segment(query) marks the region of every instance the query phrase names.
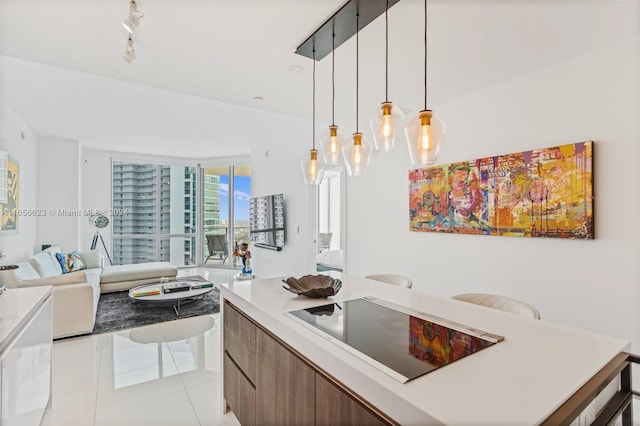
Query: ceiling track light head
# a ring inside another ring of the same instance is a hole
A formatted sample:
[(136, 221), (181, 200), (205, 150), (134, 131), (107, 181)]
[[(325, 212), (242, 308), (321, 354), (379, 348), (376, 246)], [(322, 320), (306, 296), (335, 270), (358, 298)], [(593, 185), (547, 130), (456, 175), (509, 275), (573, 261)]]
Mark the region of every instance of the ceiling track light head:
[(123, 55), (123, 60), (124, 58), (125, 62), (130, 63), (134, 61), (136, 57), (134, 45), (132, 36), (130, 35), (129, 34), (125, 47), (125, 51)]
[(135, 0), (131, 0), (129, 7), (129, 15), (126, 19), (122, 21), (122, 25), (129, 34), (133, 34), (138, 26), (140, 21), (144, 16), (142, 12), (137, 9), (137, 4)]

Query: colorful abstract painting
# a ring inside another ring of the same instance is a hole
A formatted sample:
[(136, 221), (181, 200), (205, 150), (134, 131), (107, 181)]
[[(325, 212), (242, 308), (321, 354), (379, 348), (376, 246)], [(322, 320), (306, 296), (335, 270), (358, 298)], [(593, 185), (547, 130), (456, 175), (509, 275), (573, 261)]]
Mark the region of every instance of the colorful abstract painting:
[(409, 171), (410, 230), (422, 232), (438, 232), (513, 236), (593, 239), (593, 176), (592, 171), (593, 143), (589, 141), (505, 155)]
[(11, 157), (8, 158), (7, 187), (8, 197), (6, 204), (0, 204), (2, 208), (2, 213), (0, 217), (0, 231), (17, 231), (18, 227), (18, 211), (19, 179), (19, 169), (18, 162)]

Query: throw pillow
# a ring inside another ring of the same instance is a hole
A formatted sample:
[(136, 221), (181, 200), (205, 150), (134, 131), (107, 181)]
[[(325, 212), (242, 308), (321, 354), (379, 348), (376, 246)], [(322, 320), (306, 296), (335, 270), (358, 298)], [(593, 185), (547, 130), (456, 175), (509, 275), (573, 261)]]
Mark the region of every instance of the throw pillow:
[(77, 251), (66, 254), (62, 253), (55, 253), (56, 258), (60, 264), (63, 274), (85, 269), (85, 265), (82, 259)]

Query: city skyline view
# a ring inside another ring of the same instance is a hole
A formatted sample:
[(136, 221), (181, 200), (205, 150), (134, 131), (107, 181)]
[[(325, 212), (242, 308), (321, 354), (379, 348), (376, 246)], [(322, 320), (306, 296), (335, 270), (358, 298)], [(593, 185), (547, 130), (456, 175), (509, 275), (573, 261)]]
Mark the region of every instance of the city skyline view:
[[(215, 254), (217, 259), (223, 262), (230, 255), (229, 248), (232, 244), (228, 240), (233, 232), (228, 228), (233, 227), (234, 242), (248, 240), (250, 185), (251, 176), (236, 176), (234, 182), (236, 187), (234, 191), (233, 221), (229, 221), (229, 173), (233, 180), (233, 168), (226, 174), (221, 168), (200, 174), (195, 167), (112, 162), (112, 208), (126, 210), (128, 215), (114, 216), (112, 222), (112, 251), (115, 264), (127, 264), (154, 261), (168, 261), (177, 265), (189, 265), (205, 263)], [(196, 250), (196, 238), (198, 234), (203, 235), (204, 245), (203, 250)], [(198, 218), (198, 202), (202, 202), (202, 224)], [(216, 244), (214, 240), (219, 235), (226, 235), (225, 240)], [(198, 198), (198, 188), (202, 188), (202, 195)]]

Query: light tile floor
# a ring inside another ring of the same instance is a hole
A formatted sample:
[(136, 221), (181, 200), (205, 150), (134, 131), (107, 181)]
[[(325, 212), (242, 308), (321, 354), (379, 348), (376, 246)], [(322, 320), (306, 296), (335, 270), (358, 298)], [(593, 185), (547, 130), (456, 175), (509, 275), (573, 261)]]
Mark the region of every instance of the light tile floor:
[[(220, 372), (220, 314), (214, 314), (177, 320), (133, 329), (56, 341), (53, 346), (53, 380), (52, 407), (46, 411), (42, 426), (86, 425), (106, 426), (169, 425), (239, 425), (232, 413), (222, 414), (222, 388)], [(206, 269), (180, 270), (180, 275), (205, 275), (214, 283), (227, 282), (237, 271)]]

